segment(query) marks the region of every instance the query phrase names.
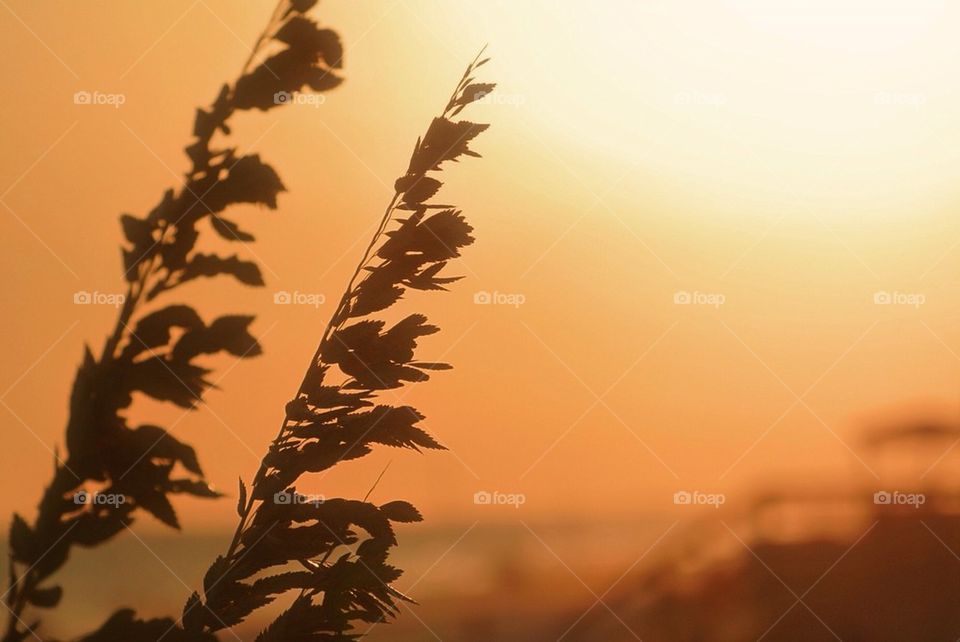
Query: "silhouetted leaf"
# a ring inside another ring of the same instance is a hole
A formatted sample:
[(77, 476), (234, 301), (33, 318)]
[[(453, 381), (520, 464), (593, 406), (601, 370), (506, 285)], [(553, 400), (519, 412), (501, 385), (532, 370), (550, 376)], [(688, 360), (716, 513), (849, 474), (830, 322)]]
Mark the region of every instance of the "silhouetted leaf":
[(223, 274), (233, 275), (239, 282), (252, 286), (261, 286), (265, 284), (259, 268), (256, 263), (239, 259), (236, 255), (225, 258), (210, 254), (202, 254), (198, 253), (188, 263), (180, 280), (183, 282), (202, 277), (211, 277)]
[(442, 185), (440, 181), (433, 178), (420, 175), (422, 176), (406, 176), (396, 181), (395, 188), (404, 194), (403, 202), (414, 205), (419, 204), (433, 197)]
[(242, 518), (247, 501), (247, 489), (242, 479), (243, 478), (238, 478), (238, 482), (239, 488), (237, 506), (237, 512)]
[(222, 581), (225, 575), (231, 568), (229, 561), (224, 556), (218, 556), (205, 573), (203, 580), (203, 585), (205, 592), (210, 593), (215, 586)]
[(265, 205), (272, 210), (277, 208), (277, 195), (286, 190), (275, 170), (269, 165), (262, 162), (258, 154), (241, 157), (228, 167), (226, 177), (218, 181), (203, 197), (203, 202), (214, 212), (221, 211), (231, 204), (248, 203)]
[(403, 295), (404, 289), (398, 285), (414, 274), (420, 261), (416, 259), (413, 263), (398, 261), (382, 265), (370, 273), (356, 289), (356, 293), (349, 311), (351, 317), (358, 317), (385, 309), (395, 303)]
[(275, 37), (278, 41), (286, 43), (292, 48), (316, 53), (330, 68), (340, 68), (343, 56), (343, 48), (337, 33), (328, 29), (320, 29), (314, 21), (301, 16), (295, 16), (289, 20), (277, 33)]
[(335, 363), (346, 373), (355, 379), (358, 386), (371, 389), (382, 389), (396, 387), (403, 381), (421, 381), (427, 378), (423, 372), (405, 365), (412, 360), (417, 338), (438, 332), (438, 327), (426, 323), (426, 318), (422, 315), (415, 314), (407, 317), (382, 334), (383, 321), (362, 321), (335, 332), (324, 345), (322, 353), (325, 363)]
[(66, 430), (66, 443), (72, 461), (78, 465), (71, 468), (79, 468), (78, 474), (94, 477), (100, 474), (102, 468), (99, 464), (100, 453), (96, 443), (98, 431), (103, 423), (99, 399), (103, 383), (98, 376), (99, 371), (96, 360), (89, 348), (85, 346), (82, 364), (78, 368), (75, 376), (70, 398), (70, 416)]
[(342, 83), (342, 79), (329, 71), (314, 68), (310, 70), (307, 75), (307, 80), (306, 84), (315, 92), (324, 92), (329, 91), (337, 87)]
[(455, 101), (457, 105), (465, 105), (477, 100), (480, 100), (493, 91), (496, 86), (496, 83), (473, 83), (464, 87), (462, 91), (459, 99)]
[(425, 261), (445, 261), (459, 256), (459, 249), (471, 244), (475, 239), (470, 235), (473, 230), (458, 210), (447, 209), (426, 217), (425, 212), (420, 211), (401, 221), (398, 228), (387, 233), (388, 238), (378, 251), (378, 256), (385, 259), (397, 260), (405, 256), (414, 255)]
[(142, 247), (149, 246), (154, 240), (152, 236), (153, 227), (149, 222), (135, 217), (129, 214), (125, 214), (121, 216), (121, 223), (125, 237), (134, 247)]
[(415, 425), (425, 417), (409, 405), (396, 407), (382, 405), (368, 411), (351, 414), (340, 422), (344, 429), (356, 435), (363, 440), (393, 447), (405, 447), (415, 449), (424, 448), (441, 450), (445, 448), (426, 432)]
[(382, 337), (383, 346), (393, 360), (402, 363), (409, 363), (413, 358), (416, 342), (419, 337), (430, 335), (439, 331), (438, 327), (427, 323), (427, 318), (421, 314), (411, 314), (394, 325)]
[[(235, 89), (235, 104), (240, 109), (259, 109), (265, 111), (287, 102), (278, 98), (279, 93), (291, 94), (300, 91), (306, 84), (316, 91), (327, 91), (339, 85), (343, 81), (328, 69), (318, 65), (321, 59), (327, 60), (327, 56), (334, 57), (338, 42), (334, 42), (334, 33), (325, 41), (297, 42), (297, 46), (287, 48), (272, 56), (237, 81)], [(328, 62), (332, 67), (334, 62)]]
[(61, 586), (56, 585), (51, 587), (34, 589), (28, 596), (30, 603), (38, 607), (45, 608), (53, 608), (59, 603), (63, 595), (63, 590)]
[(164, 493), (153, 489), (150, 489), (145, 492), (136, 496), (136, 500), (139, 506), (146, 510), (162, 522), (171, 527), (179, 530), (180, 526), (175, 512), (169, 500)]
[(465, 121), (452, 121), (442, 117), (434, 119), (411, 162), (408, 174), (421, 175), (431, 170), (439, 170), (442, 163), (446, 161), (456, 161), (461, 155), (480, 156), (469, 148), (470, 141), (490, 126), (485, 124), (477, 124)]
[(206, 615), (206, 610), (198, 593), (195, 590), (189, 597), (186, 602), (183, 609), (181, 620), (185, 629), (190, 631), (201, 630), (203, 625), (204, 616)]
[(149, 425), (143, 425), (132, 431), (128, 431), (124, 438), (127, 442), (124, 446), (137, 460), (147, 456), (178, 461), (189, 471), (198, 475), (202, 476), (202, 471), (194, 449), (188, 445), (181, 442), (160, 427)]
[(203, 322), (194, 309), (186, 305), (172, 305), (149, 314), (138, 321), (133, 331), (127, 346), (122, 353), (123, 358), (130, 360), (140, 353), (167, 345), (170, 340), (172, 328), (194, 329), (204, 326)]
[(408, 287), (420, 290), (446, 290), (445, 285), (460, 280), (463, 276), (453, 277), (440, 277), (436, 275), (446, 266), (446, 260), (433, 263), (416, 274), (401, 282)]
[[(312, 604), (310, 597), (302, 594), (296, 598), (291, 606), (280, 614), (272, 623), (257, 636), (255, 642), (285, 642), (291, 639), (291, 632), (296, 631), (302, 627), (301, 623), (316, 622), (317, 618), (311, 614), (315, 608)], [(332, 641), (338, 638), (327, 636)], [(313, 627), (318, 629), (321, 627), (315, 626)]]
[(180, 361), (171, 361), (159, 355), (128, 366), (125, 383), (128, 390), (140, 391), (158, 400), (171, 402), (183, 408), (192, 408), (199, 400), (206, 387), (211, 385), (203, 379), (209, 371), (204, 368)]
[(197, 497), (213, 499), (224, 496), (203, 480), (183, 479), (174, 479), (164, 484), (162, 488), (166, 493), (175, 494), (188, 494)]
[(384, 504), (379, 507), (381, 512), (390, 520), (396, 522), (417, 522), (422, 521), (422, 516), (413, 505), (407, 502), (398, 500)]
[(290, 0), (289, 6), (283, 17), (286, 17), (294, 12), (305, 13), (317, 4), (317, 0)]
[(305, 392), (307, 401), (312, 405), (322, 408), (337, 408), (342, 407), (353, 409), (373, 405), (369, 398), (371, 393), (366, 391), (355, 392), (343, 390), (341, 387), (317, 385), (308, 387)]
[(448, 209), (432, 215), (422, 222), (419, 226), (421, 232), (417, 248), (425, 256), (433, 260), (444, 260), (459, 256), (459, 249), (473, 243), (474, 239), (470, 234), (473, 230), (459, 211)]
[(230, 315), (220, 317), (208, 326), (189, 330), (178, 340), (172, 351), (172, 358), (177, 361), (189, 361), (200, 354), (212, 354), (223, 351), (238, 357), (251, 357), (261, 354), (262, 350), (258, 342), (249, 332), (249, 326), (255, 317), (243, 315)]
[(223, 238), (229, 241), (251, 242), (255, 240), (254, 236), (242, 230), (233, 222), (218, 216), (211, 216), (211, 223), (215, 231)]
[(14, 513), (10, 528), (9, 540), (11, 549), (11, 553), (16, 560), (28, 564), (33, 563), (35, 557), (34, 540), (34, 536), (30, 527), (22, 517), (18, 514)]
[(410, 365), (420, 369), (431, 370), (449, 370), (453, 367), (449, 364), (437, 362), (412, 362)]
[(457, 115), (466, 107), (475, 101), (480, 100), (493, 91), (496, 86), (494, 83), (470, 83), (463, 87), (453, 104), (454, 108), (450, 115), (451, 117)]

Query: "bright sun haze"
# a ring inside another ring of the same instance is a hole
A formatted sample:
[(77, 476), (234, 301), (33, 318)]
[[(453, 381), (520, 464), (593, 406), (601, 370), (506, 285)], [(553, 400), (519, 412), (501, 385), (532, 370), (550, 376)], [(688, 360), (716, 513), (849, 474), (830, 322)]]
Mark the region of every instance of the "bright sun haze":
[[(659, 511), (679, 478), (692, 485), (735, 486), (769, 471), (864, 470), (849, 450), (864, 410), (918, 399), (953, 408), (959, 347), (957, 271), (960, 80), (959, 6), (944, 2), (632, 2), (512, 1), (444, 3), (411, 0), (395, 4), (327, 0), (318, 16), (348, 43), (344, 85), (317, 107), (287, 110), (282, 116), (244, 114), (235, 132), (242, 144), (274, 160), (289, 190), (258, 234), (256, 249), (269, 282), (266, 291), (199, 285), (205, 313), (256, 311), (266, 355), (233, 368), (207, 410), (185, 417), (175, 429), (205, 453), (208, 476), (231, 491), (239, 473), (252, 474), (331, 308), (277, 309), (271, 295), (278, 288), (337, 297), (410, 152), (413, 135), (447, 98), (447, 88), (484, 43), (493, 57), (487, 72), (500, 86), (470, 117), (493, 125), (476, 147), (485, 157), (450, 173), (447, 187), (475, 225), (478, 242), (466, 251), (455, 292), (426, 303), (445, 330), (423, 344), (457, 367), (410, 396), (454, 456), (394, 457), (385, 452), (321, 483), (327, 493), (362, 494), (391, 459), (390, 488), (440, 521), (468, 518), (476, 488), (527, 488), (531, 515), (634, 515), (637, 508)], [(188, 3), (12, 4), (82, 76), (77, 81), (8, 14), (0, 16), (7, 43), (31, 55), (0, 66), (17, 84), (22, 99), (4, 102), (2, 176), (9, 185), (76, 121), (75, 127), (5, 198), (75, 273), (77, 280), (12, 216), (0, 220), (12, 249), (0, 258), (17, 311), (2, 339), (13, 372), (20, 372), (67, 329), (62, 322), (78, 284), (105, 292), (119, 289), (119, 213), (144, 213), (181, 170), (195, 106), (211, 100), (220, 82), (236, 73), (265, 16), (233, 3), (209, 1), (219, 18), (199, 6), (161, 38)], [(6, 399), (44, 443), (56, 443), (64, 425), (66, 393), (84, 341), (100, 345), (113, 310), (91, 310)], [(22, 446), (0, 471), (5, 487), (45, 470), (50, 455), (9, 416), (9, 440)], [(122, 87), (129, 97), (122, 109), (76, 112), (68, 98), (77, 90)], [(230, 522), (231, 503), (180, 502), (186, 521), (212, 526)], [(524, 294), (522, 307), (498, 309), (473, 304), (478, 290)], [(924, 293), (921, 309), (875, 305), (877, 292)], [(679, 292), (724, 295), (720, 307), (675, 305)], [(92, 43), (88, 31), (67, 26), (110, 20), (115, 26)], [(34, 496), (10, 499), (17, 510), (30, 511)]]

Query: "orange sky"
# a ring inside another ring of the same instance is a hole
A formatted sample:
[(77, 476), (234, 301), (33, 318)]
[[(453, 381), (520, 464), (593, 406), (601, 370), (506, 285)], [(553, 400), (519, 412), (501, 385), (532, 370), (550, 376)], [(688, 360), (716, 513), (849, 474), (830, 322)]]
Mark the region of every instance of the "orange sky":
[[(347, 82), (317, 107), (303, 105), (243, 116), (234, 132), (241, 149), (257, 151), (275, 166), (289, 189), (276, 213), (236, 217), (257, 233), (258, 242), (240, 253), (260, 261), (269, 287), (256, 291), (222, 280), (179, 290), (205, 314), (252, 311), (267, 354), (253, 361), (218, 360), (220, 387), (195, 414), (140, 403), (137, 416), (165, 417), (177, 435), (195, 445), (213, 483), (232, 493), (237, 475), (252, 475), (332, 309), (273, 305), (275, 290), (338, 295), (393, 188), (416, 137), (447, 98), (462, 69), (485, 42), (494, 58), (484, 76), (500, 83), (498, 98), (465, 115), (493, 125), (474, 145), (485, 157), (449, 168), (444, 194), (465, 209), (479, 239), (458, 267), (466, 277), (447, 295), (412, 296), (406, 305), (427, 311), (444, 331), (424, 343), (425, 355), (452, 361), (456, 369), (412, 390), (407, 399), (428, 415), (427, 425), (453, 452), (423, 456), (387, 451), (337, 470), (315, 484), (317, 493), (363, 495), (387, 460), (393, 463), (377, 494), (410, 499), (435, 520), (471, 518), (475, 491), (525, 492), (529, 514), (548, 516), (634, 515), (667, 509), (676, 489), (737, 490), (758, 476), (836, 469), (871, 478), (870, 463), (857, 452), (856, 423), (870, 411), (919, 401), (953, 413), (960, 381), (960, 247), (960, 153), (959, 9), (942, 2), (698, 2), (610, 3), (361, 1), (327, 0), (314, 13), (345, 38)], [(73, 306), (74, 291), (121, 291), (119, 213), (147, 211), (184, 168), (193, 111), (237, 73), (273, 3), (197, 2), (63, 4), (8, 0), (0, 12), (6, 101), (0, 102), (0, 181), (4, 287), (1, 484), (3, 513), (32, 511), (65, 424), (67, 395), (84, 340), (99, 347), (116, 313), (107, 306)], [(186, 527), (232, 524), (234, 503), (178, 502)], [(472, 296), (481, 290), (523, 294), (523, 306), (475, 306)], [(122, 107), (74, 105), (79, 90), (124, 94)], [(722, 306), (674, 303), (678, 291), (702, 302), (723, 300)], [(899, 304), (877, 305), (877, 292), (888, 292)]]

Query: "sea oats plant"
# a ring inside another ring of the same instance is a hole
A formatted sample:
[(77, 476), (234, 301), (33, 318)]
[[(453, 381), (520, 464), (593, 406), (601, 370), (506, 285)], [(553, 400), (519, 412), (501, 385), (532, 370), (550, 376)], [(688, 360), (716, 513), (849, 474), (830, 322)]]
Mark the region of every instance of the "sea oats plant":
[(365, 457), (376, 444), (417, 450), (444, 448), (418, 424), (425, 418), (413, 406), (391, 405), (388, 393), (409, 383), (427, 381), (430, 372), (451, 368), (447, 364), (418, 360), (417, 340), (440, 330), (420, 314), (412, 314), (389, 326), (379, 315), (411, 290), (442, 290), (460, 277), (446, 275), (445, 267), (473, 242), (472, 228), (454, 206), (430, 203), (442, 184), (433, 174), (461, 156), (477, 156), (468, 143), (488, 126), (453, 119), (461, 110), (493, 89), (493, 85), (473, 82), (473, 72), (487, 61), (477, 58), (467, 69), (446, 106), (415, 145), (406, 173), (396, 181), (394, 195), (327, 326), (295, 397), (287, 404), (281, 426), (250, 485), (240, 482), (237, 529), (225, 553), (217, 558), (204, 575), (202, 592), (194, 592), (186, 602), (181, 621), (184, 632), (203, 634), (233, 626), (281, 595), (294, 594), (293, 603), (256, 637), (259, 642), (337, 641), (357, 639), (356, 624), (380, 622), (397, 615), (400, 601), (408, 599), (390, 586), (402, 572), (388, 563), (389, 550), (397, 544), (392, 524), (419, 521), (422, 515), (405, 500), (378, 504), (362, 500), (341, 498), (312, 501), (297, 492), (296, 485), (306, 473), (319, 473), (345, 461)]
[[(204, 227), (230, 242), (249, 243), (255, 238), (223, 215), (232, 204), (251, 203), (276, 209), (278, 193), (285, 189), (277, 173), (256, 154), (244, 154), (235, 147), (214, 145), (216, 133), (230, 134), (229, 121), (235, 112), (254, 109), (266, 111), (285, 103), (289, 93), (308, 87), (315, 91), (331, 90), (342, 81), (335, 71), (341, 67), (342, 49), (336, 32), (321, 28), (305, 15), (317, 0), (281, 0), (236, 81), (223, 86), (210, 108), (197, 110), (192, 142), (186, 149), (191, 165), (180, 188), (168, 190), (155, 208), (143, 218), (123, 214), (121, 221), (127, 244), (122, 253), (127, 295), (99, 357), (87, 348), (75, 378), (69, 404), (65, 457), (55, 459), (52, 480), (44, 491), (34, 523), (14, 514), (9, 536), (9, 586), (3, 597), (9, 612), (4, 642), (18, 642), (29, 637), (39, 639), (39, 622), (27, 607), (53, 608), (60, 602), (63, 590), (49, 579), (66, 561), (73, 546), (99, 546), (128, 527), (139, 509), (178, 529), (178, 520), (168, 496), (179, 493), (208, 498), (219, 496), (206, 481), (194, 449), (156, 425), (130, 426), (127, 414), (135, 392), (187, 409), (196, 408), (209, 386), (211, 371), (197, 362), (201, 356), (224, 352), (243, 358), (260, 354), (261, 348), (248, 329), (253, 316), (223, 316), (208, 323), (190, 306), (179, 302), (157, 307), (174, 289), (198, 279), (227, 274), (250, 286), (264, 285), (258, 265), (251, 261), (197, 251), (196, 245)], [(263, 63), (253, 64), (260, 55), (267, 56)], [(117, 640), (146, 639), (120, 636)]]

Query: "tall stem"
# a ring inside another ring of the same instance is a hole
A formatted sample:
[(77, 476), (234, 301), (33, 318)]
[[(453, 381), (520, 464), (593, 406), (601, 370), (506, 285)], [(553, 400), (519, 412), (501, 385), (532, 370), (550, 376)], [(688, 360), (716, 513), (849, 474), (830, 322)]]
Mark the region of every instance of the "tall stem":
[[(384, 212), (378, 228), (367, 247), (340, 300), (338, 306), (326, 328), (314, 357), (313, 364), (319, 358), (323, 345), (333, 331), (339, 328), (343, 322), (343, 315), (348, 307), (355, 283), (357, 279), (369, 260), (372, 252), (387, 225), (399, 199), (400, 193), (396, 192)], [(298, 392), (302, 393), (307, 382), (306, 376)]]
[[(356, 281), (369, 260), (377, 242), (386, 228), (400, 196), (400, 192), (396, 192), (385, 210), (378, 227), (349, 281), (336, 309), (328, 322), (321, 339), (308, 368), (300, 385), (296, 396), (303, 394), (309, 382), (308, 378), (311, 371), (319, 361), (324, 344), (329, 338), (330, 334), (342, 324), (343, 315), (348, 307)], [(240, 514), (240, 519), (229, 546), (226, 557), (231, 558), (238, 548), (243, 531), (256, 501), (252, 492)], [(276, 444), (282, 438), (289, 422), (285, 417), (276, 436), (271, 442), (271, 446)], [(266, 464), (262, 462), (253, 480), (254, 487), (266, 472)]]

